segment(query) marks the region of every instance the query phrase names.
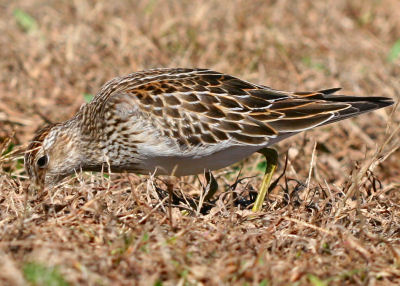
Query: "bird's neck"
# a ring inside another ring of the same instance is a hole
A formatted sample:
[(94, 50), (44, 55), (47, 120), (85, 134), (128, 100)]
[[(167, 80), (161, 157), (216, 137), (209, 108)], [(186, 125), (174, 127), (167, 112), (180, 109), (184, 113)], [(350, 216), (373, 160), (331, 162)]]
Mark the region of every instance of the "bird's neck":
[[(82, 170), (91, 171), (107, 171), (111, 170), (112, 172), (137, 171), (137, 166), (140, 161), (137, 155), (136, 148), (137, 143), (142, 141), (141, 138), (135, 138), (142, 135), (140, 132), (132, 132), (128, 138), (123, 133), (119, 134), (118, 128), (111, 126), (98, 117), (94, 120), (90, 117), (90, 113), (94, 111), (95, 105), (87, 104), (81, 108), (79, 113), (76, 116), (77, 125), (80, 131), (79, 141), (79, 151), (83, 159), (81, 166)], [(134, 128), (127, 123), (129, 127)]]

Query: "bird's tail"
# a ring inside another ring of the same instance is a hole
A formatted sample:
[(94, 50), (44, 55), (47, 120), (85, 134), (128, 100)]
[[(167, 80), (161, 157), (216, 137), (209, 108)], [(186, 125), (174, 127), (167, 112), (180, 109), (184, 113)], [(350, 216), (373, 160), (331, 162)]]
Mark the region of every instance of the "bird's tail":
[(351, 107), (339, 111), (329, 120), (322, 125), (324, 125), (339, 121), (365, 113), (374, 110), (382, 108), (393, 105), (394, 103), (393, 99), (385, 97), (361, 97), (340, 95), (332, 94), (341, 89), (338, 88), (332, 89), (319, 91), (322, 95), (322, 99), (329, 102), (333, 102), (350, 104)]

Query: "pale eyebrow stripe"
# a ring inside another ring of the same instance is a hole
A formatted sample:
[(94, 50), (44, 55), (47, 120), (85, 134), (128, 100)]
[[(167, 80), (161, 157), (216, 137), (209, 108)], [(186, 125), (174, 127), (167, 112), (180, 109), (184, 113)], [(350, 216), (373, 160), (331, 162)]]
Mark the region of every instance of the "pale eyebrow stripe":
[[(42, 146), (38, 146), (32, 149), (27, 150), (24, 152), (25, 154), (28, 153), (32, 153), (32, 152), (40, 149), (41, 147)], [(42, 142), (32, 141), (36, 143), (40, 143)]]

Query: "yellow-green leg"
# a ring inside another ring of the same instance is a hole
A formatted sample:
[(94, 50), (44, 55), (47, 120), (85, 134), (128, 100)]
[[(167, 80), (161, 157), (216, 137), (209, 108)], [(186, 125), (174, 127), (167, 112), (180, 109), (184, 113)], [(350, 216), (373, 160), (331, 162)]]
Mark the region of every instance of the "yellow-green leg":
[(271, 183), (271, 181), (273, 174), (276, 169), (278, 161), (278, 154), (276, 150), (274, 149), (269, 148), (265, 148), (258, 151), (258, 153), (260, 153), (265, 156), (266, 162), (266, 168), (264, 176), (262, 182), (260, 190), (257, 196), (256, 200), (252, 209), (253, 212), (258, 212), (261, 208), (266, 196)]

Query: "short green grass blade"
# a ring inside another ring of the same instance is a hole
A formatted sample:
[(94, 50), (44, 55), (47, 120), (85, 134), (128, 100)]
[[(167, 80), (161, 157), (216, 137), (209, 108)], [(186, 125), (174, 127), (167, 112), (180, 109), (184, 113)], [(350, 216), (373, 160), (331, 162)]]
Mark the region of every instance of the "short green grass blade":
[(307, 276), (311, 284), (311, 285), (316, 286), (328, 286), (328, 284), (324, 281), (322, 280), (318, 277), (314, 275), (310, 274), (307, 275)]
[(68, 286), (69, 284), (59, 272), (57, 268), (51, 267), (47, 267), (38, 263), (31, 262), (33, 263), (28, 263), (23, 266), (23, 271), (25, 279), (32, 285), (55, 286)]
[(24, 11), (20, 9), (16, 8), (13, 13), (16, 20), (19, 26), (26, 32), (30, 32), (36, 30), (38, 25), (37, 26), (37, 21), (30, 15)]
[(94, 97), (94, 95), (89, 93), (84, 93), (83, 96), (86, 103), (89, 103)]
[(398, 39), (394, 44), (391, 49), (388, 56), (388, 60), (391, 62), (393, 62), (397, 59), (399, 58), (400, 54), (400, 39)]

